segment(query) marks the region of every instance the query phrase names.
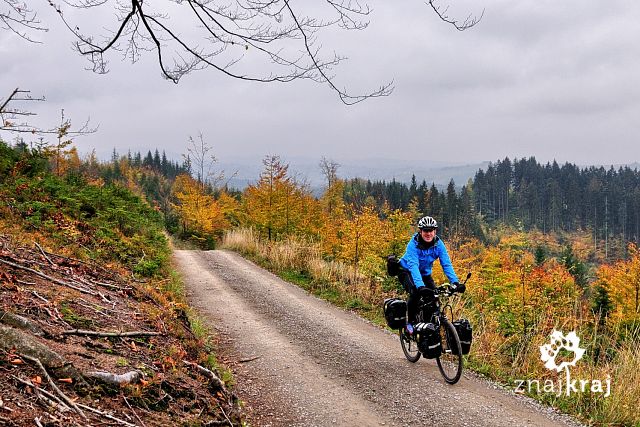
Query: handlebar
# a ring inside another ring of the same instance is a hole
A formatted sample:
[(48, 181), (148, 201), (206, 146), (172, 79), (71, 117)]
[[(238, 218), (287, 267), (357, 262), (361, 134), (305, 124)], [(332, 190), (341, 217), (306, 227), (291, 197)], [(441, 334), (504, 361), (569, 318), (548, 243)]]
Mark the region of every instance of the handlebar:
[(438, 296), (442, 295), (448, 297), (454, 295), (455, 293), (456, 292), (451, 289), (451, 284), (449, 283), (443, 283), (443, 284), (439, 286), (434, 289), (434, 296), (438, 297)]
[[(452, 285), (449, 283), (443, 283), (442, 285), (438, 286), (434, 289), (434, 296), (439, 297), (437, 296), (442, 295), (448, 297), (453, 295), (456, 293), (454, 289), (452, 289)], [(466, 285), (466, 283), (469, 279), (471, 276), (471, 272), (469, 272), (466, 277), (464, 281), (460, 284), (462, 285)]]

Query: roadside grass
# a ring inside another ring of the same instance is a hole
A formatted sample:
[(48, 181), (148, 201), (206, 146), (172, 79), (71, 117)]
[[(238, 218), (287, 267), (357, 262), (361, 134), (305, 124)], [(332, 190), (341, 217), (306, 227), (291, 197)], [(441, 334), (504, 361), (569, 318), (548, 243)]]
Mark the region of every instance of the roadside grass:
[[(569, 394), (539, 393), (535, 390), (525, 390), (524, 394), (568, 414), (574, 415), (589, 425), (615, 425), (640, 427), (640, 411), (636, 408), (640, 397), (640, 371), (636, 368), (640, 355), (640, 331), (617, 331), (610, 338), (593, 329), (595, 318), (575, 318), (573, 325), (556, 325), (551, 313), (540, 313), (534, 320), (533, 332), (522, 337), (515, 333), (505, 338), (500, 318), (489, 311), (478, 311), (467, 303), (466, 294), (453, 309), (456, 313), (469, 318), (474, 326), (474, 341), (471, 354), (466, 357), (466, 367), (514, 390), (516, 380), (539, 379), (542, 383), (549, 378), (557, 382), (559, 377), (540, 364), (540, 347), (548, 338), (541, 330), (573, 328), (582, 339), (581, 345), (587, 348), (587, 354), (606, 354), (598, 360), (590, 360), (572, 372), (572, 378), (611, 381), (611, 395), (604, 399), (601, 394), (590, 392)], [(346, 265), (322, 259), (320, 251), (311, 244), (290, 238), (282, 242), (263, 242), (250, 230), (232, 230), (225, 234), (221, 247), (238, 252), (282, 278), (335, 305), (355, 312), (375, 324), (387, 328), (381, 306), (384, 298), (398, 295), (394, 288), (365, 277)], [(630, 337), (621, 341), (616, 338), (625, 334)], [(581, 301), (576, 300), (573, 304), (579, 308)]]

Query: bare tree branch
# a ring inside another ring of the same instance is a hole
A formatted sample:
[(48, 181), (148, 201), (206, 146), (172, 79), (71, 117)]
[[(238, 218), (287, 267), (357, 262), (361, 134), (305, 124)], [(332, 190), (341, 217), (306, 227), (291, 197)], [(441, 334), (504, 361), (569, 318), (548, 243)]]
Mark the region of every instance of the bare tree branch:
[(0, 28), (10, 30), (27, 41), (37, 43), (41, 43), (30, 36), (29, 32), (45, 32), (49, 30), (41, 26), (41, 22), (37, 19), (37, 14), (30, 9), (25, 2), (14, 0), (2, 0), (0, 3)]
[[(112, 51), (119, 51), (134, 63), (147, 51), (155, 51), (161, 73), (166, 78), (176, 84), (184, 75), (196, 70), (210, 68), (236, 79), (258, 82), (289, 82), (299, 79), (307, 79), (328, 85), (345, 104), (354, 104), (369, 98), (389, 95), (393, 90), (393, 81), (385, 83), (376, 89), (362, 94), (353, 94), (338, 85), (333, 69), (346, 58), (334, 53), (326, 57), (318, 42), (322, 31), (334, 27), (346, 30), (363, 30), (368, 27), (371, 8), (357, 0), (322, 0), (310, 6), (302, 3), (293, 5), (290, 0), (172, 0), (160, 3), (141, 0), (64, 0), (62, 5), (47, 0), (75, 38), (75, 49), (88, 60), (92, 71), (99, 73), (108, 73), (107, 54)], [(7, 12), (0, 11), (0, 25), (25, 37), (29, 36), (19, 28), (42, 30), (35, 14), (17, 0), (0, 0), (5, 3)], [(115, 18), (102, 34), (91, 34), (93, 28), (82, 30), (65, 16), (63, 6), (83, 11), (110, 8), (116, 12)], [(470, 15), (462, 21), (449, 17), (447, 7), (438, 6), (434, 0), (425, 0), (438, 17), (459, 30), (471, 28), (482, 19)], [(264, 73), (256, 72), (255, 60), (263, 62)], [(313, 15), (304, 13), (304, 7), (313, 7)], [(190, 17), (191, 21), (182, 28), (179, 24)]]
[(448, 6), (444, 7), (436, 5), (434, 0), (428, 0), (427, 4), (431, 7), (441, 20), (454, 26), (458, 31), (463, 31), (472, 27), (479, 23), (482, 18), (484, 14), (484, 8), (482, 14), (478, 17), (472, 15), (468, 15), (465, 20), (461, 22), (453, 18), (448, 15)]
[(17, 107), (12, 106), (16, 103), (21, 102), (40, 102), (45, 101), (45, 97), (33, 98), (28, 90), (21, 90), (17, 88), (4, 100), (0, 99), (0, 131), (29, 134), (40, 136), (49, 135), (54, 135), (58, 138), (59, 142), (64, 138), (71, 142), (75, 137), (97, 132), (97, 127), (91, 127), (88, 118), (83, 125), (76, 129), (71, 129), (71, 123), (69, 119), (65, 119), (63, 109), (61, 113), (61, 121), (59, 125), (49, 128), (43, 128), (33, 125), (19, 117), (24, 116), (35, 116), (36, 114), (30, 111)]

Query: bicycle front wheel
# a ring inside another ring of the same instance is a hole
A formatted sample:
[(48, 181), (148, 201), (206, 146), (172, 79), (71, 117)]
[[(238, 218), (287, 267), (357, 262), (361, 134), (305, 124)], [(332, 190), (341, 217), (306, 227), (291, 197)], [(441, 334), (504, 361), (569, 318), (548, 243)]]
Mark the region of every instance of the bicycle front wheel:
[(440, 326), (439, 331), (441, 339), (442, 351), (441, 355), (436, 359), (438, 367), (446, 382), (450, 384), (454, 384), (458, 382), (461, 376), (463, 367), (463, 362), (461, 344), (456, 329), (448, 319), (443, 316), (440, 320)]
[(416, 341), (410, 335), (407, 331), (405, 327), (400, 329), (399, 333), (401, 345), (406, 358), (411, 362), (414, 363), (418, 361), (421, 355), (418, 349)]

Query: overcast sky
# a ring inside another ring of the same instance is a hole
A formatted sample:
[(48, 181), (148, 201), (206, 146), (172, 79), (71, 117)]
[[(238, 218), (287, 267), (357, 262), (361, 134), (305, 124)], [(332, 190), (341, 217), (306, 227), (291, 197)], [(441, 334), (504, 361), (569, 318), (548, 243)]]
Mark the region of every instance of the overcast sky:
[(78, 125), (88, 117), (100, 127), (98, 133), (76, 140), (83, 153), (93, 148), (104, 158), (115, 148), (121, 153), (159, 148), (174, 158), (185, 152), (188, 136), (202, 133), (221, 161), (236, 157), (275, 154), (284, 157), (330, 158), (340, 162), (371, 158), (415, 159), (457, 164), (534, 156), (544, 162), (555, 159), (580, 164), (622, 164), (640, 160), (640, 2), (633, 0), (564, 0), (506, 0), (452, 1), (449, 14), (462, 19), (469, 14), (485, 13), (479, 25), (462, 33), (441, 21), (425, 3), (413, 0), (377, 1), (369, 2), (373, 9), (369, 28), (362, 32), (329, 31), (323, 38), (323, 48), (350, 58), (335, 70), (337, 84), (359, 93), (393, 80), (395, 89), (391, 96), (369, 100), (354, 106), (345, 106), (326, 85), (305, 81), (283, 84), (263, 84), (234, 80), (212, 70), (198, 71), (183, 78), (178, 85), (163, 80), (152, 52), (134, 65), (111, 55), (110, 72), (101, 76), (85, 70), (87, 62), (71, 50), (71, 37), (48, 8), (39, 13), (50, 32), (34, 36), (44, 43), (31, 44), (6, 31), (0, 31), (0, 98), (4, 98), (16, 87), (30, 90), (34, 96), (45, 95), (48, 101), (32, 107), (41, 123), (55, 123), (61, 108)]

